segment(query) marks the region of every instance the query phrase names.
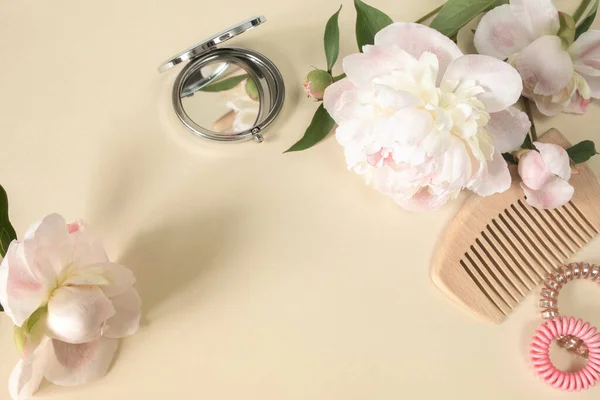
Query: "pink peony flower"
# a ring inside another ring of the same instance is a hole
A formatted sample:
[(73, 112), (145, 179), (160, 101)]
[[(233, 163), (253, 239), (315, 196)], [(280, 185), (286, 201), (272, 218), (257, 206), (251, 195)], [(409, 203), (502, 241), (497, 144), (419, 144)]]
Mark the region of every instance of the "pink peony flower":
[(78, 385), (103, 376), (108, 370), (118, 345), (118, 339), (135, 333), (139, 329), (140, 311), (140, 299), (133, 286), (135, 279), (131, 271), (123, 266), (110, 262), (99, 239), (81, 222), (67, 225), (63, 217), (52, 213), (29, 228), (22, 241), (13, 241), (9, 247), (6, 256), (0, 266), (0, 302), (15, 325), (15, 340), (22, 357), (10, 376), (9, 389), (12, 399), (26, 399), (36, 391), (44, 377), (55, 384), (66, 386)]
[(570, 160), (566, 150), (558, 145), (534, 142), (535, 150), (526, 151), (519, 159), (518, 170), (522, 180), (521, 184), (526, 196), (526, 200), (531, 206), (542, 209), (552, 209), (562, 206), (572, 199), (574, 189), (568, 182), (571, 176), (571, 171)]
[(410, 23), (395, 23), (376, 33), (374, 45), (364, 46), (364, 53), (351, 55), (342, 60), (347, 77), (328, 87), (325, 92), (324, 105), (337, 124), (336, 138), (344, 148), (348, 168), (363, 176), (379, 190), (395, 199), (401, 206), (409, 210), (433, 210), (456, 196), (466, 187), (483, 197), (508, 190), (512, 178), (501, 153), (515, 150), (520, 147), (530, 126), (527, 116), (512, 106), (520, 97), (522, 82), (516, 70), (508, 64), (491, 57), (479, 55), (463, 55), (455, 43), (440, 33), (426, 26)]
[(584, 114), (592, 98), (600, 98), (600, 31), (593, 30), (582, 34), (570, 47), (565, 48), (561, 39), (557, 35), (560, 25), (558, 12), (551, 0), (511, 0), (510, 3), (494, 8), (483, 17), (476, 31), (474, 41), (478, 52), (501, 59), (507, 59), (519, 71), (524, 83), (523, 95), (535, 101), (538, 108), (545, 115), (552, 116), (564, 112)]

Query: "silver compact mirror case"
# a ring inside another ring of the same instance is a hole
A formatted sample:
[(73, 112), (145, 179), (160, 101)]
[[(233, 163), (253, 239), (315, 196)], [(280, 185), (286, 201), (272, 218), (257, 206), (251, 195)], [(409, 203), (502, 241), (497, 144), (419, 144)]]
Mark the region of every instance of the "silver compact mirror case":
[(178, 75), (173, 87), (172, 98), (175, 113), (184, 125), (193, 133), (206, 139), (222, 142), (233, 142), (253, 139), (259, 143), (263, 141), (263, 132), (275, 119), (283, 106), (285, 94), (284, 82), (279, 70), (267, 57), (255, 51), (244, 48), (217, 46), (263, 23), (267, 20), (260, 16), (245, 20), (213, 36), (165, 61), (157, 70), (162, 73), (181, 63), (188, 62)]

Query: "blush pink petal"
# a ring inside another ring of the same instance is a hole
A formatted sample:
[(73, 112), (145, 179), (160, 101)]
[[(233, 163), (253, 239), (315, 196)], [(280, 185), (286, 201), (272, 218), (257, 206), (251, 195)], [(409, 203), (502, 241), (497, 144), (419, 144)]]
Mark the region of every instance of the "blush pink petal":
[(455, 59), (463, 55), (457, 45), (447, 37), (437, 31), (434, 30), (421, 24), (399, 22), (390, 25), (379, 31), (375, 36), (375, 45), (382, 46), (396, 46), (418, 59), (425, 52), (430, 52), (436, 55), (439, 61), (439, 74), (443, 75), (448, 65)]
[(73, 243), (73, 264), (82, 266), (100, 263), (105, 263), (109, 261), (106, 251), (101, 239), (88, 228), (84, 222), (79, 222), (77, 230), (70, 233), (70, 236)]
[(556, 176), (552, 176), (540, 190), (534, 190), (530, 188), (522, 182), (521, 185), (526, 196), (527, 203), (536, 208), (543, 209), (553, 209), (564, 205), (571, 200), (575, 189), (566, 181)]
[(485, 127), (492, 136), (492, 142), (495, 149), (502, 153), (511, 152), (520, 148), (531, 126), (531, 123), (526, 113), (522, 112), (514, 107), (509, 107), (506, 110), (490, 114), (490, 120)]
[(111, 302), (97, 286), (67, 286), (56, 289), (48, 304), (47, 326), (51, 337), (71, 343), (83, 343), (98, 339), (101, 335), (105, 322), (115, 314), (115, 310)]
[(510, 5), (506, 4), (495, 8), (486, 13), (482, 18), (478, 26), (474, 36), (474, 43), (478, 53), (494, 57), (503, 60), (507, 58), (511, 55), (519, 52), (534, 40), (527, 28), (515, 16)]
[(547, 96), (556, 94), (566, 87), (570, 81), (574, 70), (573, 63), (569, 53), (562, 49), (561, 39), (556, 36), (543, 36), (535, 41), (524, 49), (517, 57), (516, 62), (516, 67), (520, 74), (524, 82), (524, 86), (534, 94)]
[(534, 145), (538, 150), (547, 169), (553, 174), (558, 176), (562, 179), (568, 181), (571, 177), (570, 159), (565, 149), (555, 144), (548, 143), (534, 142)]
[(26, 319), (45, 302), (51, 289), (48, 284), (44, 280), (40, 280), (35, 271), (35, 267), (28, 263), (24, 254), (26, 250), (23, 243), (14, 241), (9, 247), (8, 251), (0, 266), (0, 303), (3, 305), (5, 313), (13, 322), (16, 326), (22, 326)]
[(70, 238), (65, 219), (60, 214), (49, 214), (29, 227), (25, 234), (22, 242), (25, 247), (24, 255), (25, 255), (29, 264), (36, 269), (37, 275), (40, 280), (50, 281), (54, 281), (65, 265), (70, 264), (72, 260), (73, 248), (72, 242)]
[(587, 99), (583, 98), (580, 94), (576, 93), (573, 97), (570, 104), (564, 109), (565, 112), (570, 113), (582, 115), (586, 112), (588, 107), (591, 102), (591, 98)]
[(510, 5), (513, 12), (517, 19), (521, 21), (534, 37), (538, 37), (546, 35), (555, 35), (558, 31), (560, 26), (558, 12), (554, 4), (553, 0), (510, 0)]
[(506, 162), (502, 156), (501, 153), (496, 150), (493, 155), (491, 160), (487, 161), (486, 167), (478, 178), (467, 186), (473, 192), (481, 196), (488, 196), (508, 190), (511, 184), (511, 176)]
[(484, 104), (488, 112), (493, 113), (504, 110), (517, 102), (521, 94), (523, 88), (521, 78), (516, 70), (508, 64), (490, 56), (476, 55), (466, 55), (455, 60), (449, 65), (443, 78), (444, 81), (454, 81), (473, 80), (487, 91), (477, 96)]
[(600, 98), (600, 76), (594, 76), (581, 73), (582, 77), (584, 78), (590, 89), (592, 98)]
[(348, 78), (344, 78), (327, 87), (324, 93), (323, 101), (323, 105), (333, 119), (338, 123), (343, 119), (342, 117), (344, 110), (344, 103), (341, 98), (343, 94), (356, 89), (356, 87)]
[(372, 45), (364, 46), (363, 53), (352, 54), (343, 58), (343, 69), (346, 74), (348, 79), (355, 85), (359, 87), (370, 87), (374, 78), (394, 70), (404, 70), (413, 66), (417, 63), (417, 59), (401, 48), (395, 47)]
[(536, 106), (541, 113), (546, 116), (555, 116), (559, 114), (564, 111), (564, 105), (560, 102), (552, 102), (553, 96), (539, 96), (531, 96), (535, 102)]
[(528, 151), (520, 157), (518, 165), (518, 172), (524, 184), (533, 190), (541, 189), (552, 176), (543, 159), (540, 153), (534, 150)]
[(402, 207), (408, 211), (415, 212), (424, 212), (434, 210), (445, 204), (449, 200), (458, 196), (459, 191), (453, 192), (446, 191), (439, 194), (434, 193), (429, 187), (423, 187), (416, 192), (413, 196), (406, 198), (401, 195), (397, 195), (393, 196), (394, 200)]
[(114, 338), (120, 338), (132, 335), (138, 331), (141, 314), (141, 300), (136, 290), (131, 287), (128, 291), (118, 296), (111, 298), (111, 301), (116, 311), (115, 315), (107, 320), (103, 333), (103, 337)]
[(10, 395), (13, 400), (25, 400), (30, 398), (38, 389), (43, 378), (48, 363), (51, 344), (49, 338), (46, 337), (38, 347), (33, 352), (29, 352), (24, 358), (20, 359), (10, 375), (8, 387)]
[(569, 49), (569, 51), (574, 61), (575, 69), (578, 72), (593, 76), (600, 76), (600, 31), (596, 30), (591, 30), (584, 33), (573, 43)]
[(47, 380), (61, 386), (74, 386), (83, 384), (97, 379), (105, 375), (108, 371), (118, 346), (118, 339), (103, 338), (88, 343), (78, 344), (73, 344), (62, 342), (58, 340), (52, 340), (52, 352), (44, 375)]

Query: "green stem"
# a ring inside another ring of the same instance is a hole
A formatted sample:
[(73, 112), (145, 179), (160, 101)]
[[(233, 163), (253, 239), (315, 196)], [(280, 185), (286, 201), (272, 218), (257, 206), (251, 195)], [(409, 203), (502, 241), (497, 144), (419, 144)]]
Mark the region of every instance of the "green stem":
[(333, 81), (336, 82), (346, 77), (346, 75), (344, 72), (343, 74), (333, 77)]
[(430, 12), (417, 20), (416, 23), (421, 23), (425, 21), (433, 16), (439, 12), (443, 6), (444, 5), (440, 6)]
[(535, 124), (532, 111), (531, 105), (531, 101), (528, 99), (522, 96), (526, 113), (528, 116), (531, 123), (531, 127), (530, 131), (531, 139), (532, 143), (536, 141), (537, 141), (538, 138)]

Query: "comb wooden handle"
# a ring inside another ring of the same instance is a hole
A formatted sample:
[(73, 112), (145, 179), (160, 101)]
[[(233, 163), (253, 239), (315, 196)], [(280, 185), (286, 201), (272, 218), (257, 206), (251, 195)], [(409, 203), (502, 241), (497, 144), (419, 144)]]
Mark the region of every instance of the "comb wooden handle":
[[(450, 223), (439, 241), (432, 260), (432, 280), (452, 300), (486, 321), (500, 323), (525, 296), (544, 280), (549, 273), (564, 263), (576, 252), (600, 232), (600, 186), (594, 174), (585, 164), (577, 165), (579, 173), (572, 176), (570, 183), (576, 189), (573, 198), (566, 206), (553, 210), (537, 210), (527, 204), (514, 166), (510, 167), (513, 180), (511, 187), (504, 193), (486, 197), (471, 195)], [(539, 139), (543, 142), (554, 143), (566, 148), (570, 147), (568, 140), (556, 130), (550, 130)]]

